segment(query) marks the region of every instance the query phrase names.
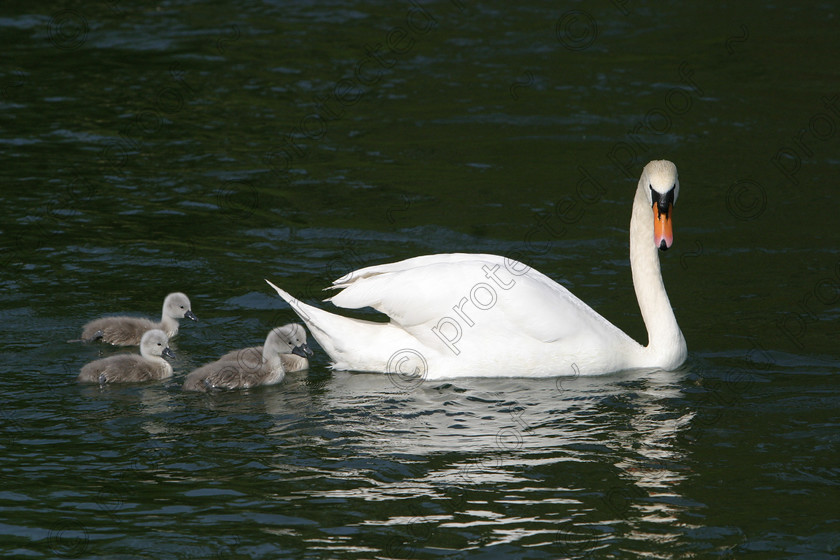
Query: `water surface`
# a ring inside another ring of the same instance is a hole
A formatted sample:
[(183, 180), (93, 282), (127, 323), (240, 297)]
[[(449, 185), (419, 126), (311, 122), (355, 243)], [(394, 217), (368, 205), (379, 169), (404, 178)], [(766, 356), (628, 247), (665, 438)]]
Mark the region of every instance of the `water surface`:
[[(4, 342), (0, 423), (0, 550), (8, 558), (430, 558), (434, 557), (611, 558), (832, 558), (840, 554), (837, 495), (840, 262), (837, 216), (837, 12), (830, 4), (808, 3), (788, 8), (747, 1), (727, 8), (623, 3), (500, 6), (431, 2), (272, 2), (234, 7), (218, 2), (7, 5), (0, 12), (0, 262), (0, 331)], [(434, 252), (489, 252), (517, 257), (562, 283), (637, 340), (645, 341), (626, 258), (631, 195), (643, 164), (658, 157), (678, 164), (682, 187), (675, 214), (675, 247), (661, 257), (665, 283), (689, 347), (689, 359), (677, 372), (627, 372), (592, 379), (474, 379), (415, 383), (380, 375), (333, 372), (318, 344), (311, 368), (267, 389), (210, 395), (182, 394), (180, 384), (188, 371), (232, 349), (259, 343), (271, 327), (297, 319), (262, 280), (266, 278), (311, 302), (330, 281), (356, 268)], [(86, 321), (108, 312), (156, 316), (166, 292), (186, 291), (198, 316), (173, 339), (175, 377), (162, 383), (128, 387), (79, 387), (74, 378), (84, 363), (119, 350), (70, 342)]]

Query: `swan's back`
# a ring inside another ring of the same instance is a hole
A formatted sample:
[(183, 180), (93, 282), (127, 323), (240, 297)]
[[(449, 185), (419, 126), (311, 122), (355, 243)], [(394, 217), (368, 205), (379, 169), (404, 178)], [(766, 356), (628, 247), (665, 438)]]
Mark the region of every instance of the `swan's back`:
[(631, 339), (565, 288), (538, 271), (505, 257), (482, 254), (445, 254), (418, 257), (395, 263), (362, 269), (335, 281), (335, 287), (343, 291), (329, 299), (338, 307), (353, 308), (371, 307), (389, 316), (393, 322), (428, 343), (441, 342), (438, 333), (449, 325), (453, 333), (460, 327), (463, 339), (475, 328), (485, 334), (496, 333), (501, 338), (509, 336), (513, 340), (524, 334), (538, 342), (549, 343), (565, 338), (614, 337)]
[[(390, 264), (365, 268), (342, 277), (333, 284), (341, 292), (329, 299), (338, 307), (353, 308), (371, 307), (387, 315), (391, 321), (385, 324), (350, 320), (307, 306), (301, 315), (307, 322), (313, 335), (330, 355), (338, 369), (388, 371), (405, 356), (418, 355), (428, 365), (428, 378), (446, 378), (468, 371), (473, 375), (543, 376), (560, 374), (568, 370), (582, 373), (625, 368), (625, 356), (637, 354), (642, 347), (562, 286), (541, 273), (516, 261), (500, 256), (481, 254), (445, 254), (418, 257)], [(303, 309), (299, 301), (292, 305), (296, 311)]]

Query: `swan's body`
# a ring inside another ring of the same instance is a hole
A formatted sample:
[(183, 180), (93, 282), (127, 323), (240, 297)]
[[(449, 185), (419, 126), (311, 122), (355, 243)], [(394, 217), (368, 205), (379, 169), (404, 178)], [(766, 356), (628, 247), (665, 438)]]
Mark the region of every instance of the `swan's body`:
[(82, 340), (86, 342), (100, 341), (118, 346), (138, 345), (146, 332), (154, 329), (163, 330), (170, 339), (177, 334), (179, 327), (179, 319), (186, 318), (198, 320), (191, 310), (190, 301), (186, 295), (178, 292), (168, 294), (163, 303), (161, 322), (156, 322), (143, 318), (120, 316), (98, 318), (88, 323), (83, 327)]
[[(306, 343), (306, 336), (303, 327), (297, 324), (290, 324), (272, 330), (268, 335), (262, 347), (254, 347), (230, 352), (218, 360), (205, 365), (191, 372), (186, 378), (183, 389), (187, 391), (207, 391), (217, 389), (243, 389), (280, 383), (284, 379), (286, 371), (299, 371), (308, 367), (307, 356), (313, 354)], [(255, 354), (256, 348), (260, 348), (260, 354)]]
[(168, 348), (168, 338), (163, 331), (156, 329), (145, 332), (140, 344), (140, 355), (134, 354), (120, 354), (97, 360), (85, 365), (78, 376), (78, 382), (103, 384), (110, 383), (134, 383), (161, 380), (172, 376), (173, 368), (162, 356), (174, 357), (174, 353)]
[(333, 282), (333, 288), (343, 290), (330, 300), (337, 306), (354, 309), (370, 306), (391, 318), (387, 324), (346, 318), (303, 303), (271, 284), (306, 323), (312, 334), (332, 359), (336, 369), (420, 375), (432, 379), (466, 376), (519, 376), (594, 375), (635, 368), (674, 369), (684, 362), (687, 353), (685, 341), (676, 321), (662, 281), (657, 251), (672, 245), (671, 214), (679, 189), (676, 167), (669, 161), (652, 161), (645, 167), (636, 191), (630, 227), (630, 258), (635, 290), (650, 341), (647, 346), (640, 345), (556, 282), (519, 262), (498, 256), (479, 254), (448, 254), (424, 256), (355, 271)]

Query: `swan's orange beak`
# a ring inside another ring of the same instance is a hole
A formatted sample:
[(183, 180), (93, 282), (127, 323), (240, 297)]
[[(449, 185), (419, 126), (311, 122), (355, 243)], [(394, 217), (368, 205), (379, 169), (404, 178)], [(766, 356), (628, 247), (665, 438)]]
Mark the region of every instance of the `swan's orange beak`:
[(673, 206), (670, 202), (663, 205), (653, 202), (654, 224), (654, 237), (655, 245), (662, 251), (667, 250), (673, 243), (672, 220)]

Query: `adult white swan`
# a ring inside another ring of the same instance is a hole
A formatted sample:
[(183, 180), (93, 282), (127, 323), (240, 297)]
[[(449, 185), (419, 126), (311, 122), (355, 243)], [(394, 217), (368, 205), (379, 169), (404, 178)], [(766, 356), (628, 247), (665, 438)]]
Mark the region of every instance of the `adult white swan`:
[(567, 290), (543, 274), (519, 262), (500, 256), (480, 254), (445, 254), (416, 257), (395, 263), (368, 267), (342, 276), (332, 286), (342, 291), (330, 299), (336, 306), (353, 309), (371, 307), (389, 316), (390, 322), (371, 322), (339, 316), (301, 302), (270, 283), (304, 321), (333, 362), (334, 369), (394, 373), (436, 379), (464, 376), (539, 377), (562, 375), (594, 375), (634, 368), (674, 369), (685, 361), (687, 350), (663, 284), (657, 251), (668, 249), (672, 243), (672, 214), (680, 190), (676, 166), (667, 160), (649, 162), (643, 170), (635, 195), (630, 224), (630, 260), (635, 291), (649, 338), (648, 346), (640, 345)]

